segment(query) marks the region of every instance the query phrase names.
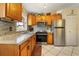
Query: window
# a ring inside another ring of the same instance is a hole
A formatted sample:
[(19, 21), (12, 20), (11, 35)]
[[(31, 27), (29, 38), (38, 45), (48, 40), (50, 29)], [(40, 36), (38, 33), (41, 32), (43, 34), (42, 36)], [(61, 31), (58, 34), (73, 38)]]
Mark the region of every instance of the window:
[(24, 27), (23, 22), (16, 22), (16, 31), (23, 31), (24, 29)]
[(16, 31), (26, 31), (27, 29), (27, 19), (23, 18), (22, 21), (23, 22), (16, 22)]

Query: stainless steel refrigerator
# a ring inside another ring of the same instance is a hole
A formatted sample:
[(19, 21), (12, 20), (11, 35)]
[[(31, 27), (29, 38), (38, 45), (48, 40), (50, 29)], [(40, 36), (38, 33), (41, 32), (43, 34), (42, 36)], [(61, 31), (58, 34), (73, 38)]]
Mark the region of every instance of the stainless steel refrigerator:
[(61, 19), (54, 21), (54, 45), (56, 45), (60, 46), (65, 45), (65, 20)]

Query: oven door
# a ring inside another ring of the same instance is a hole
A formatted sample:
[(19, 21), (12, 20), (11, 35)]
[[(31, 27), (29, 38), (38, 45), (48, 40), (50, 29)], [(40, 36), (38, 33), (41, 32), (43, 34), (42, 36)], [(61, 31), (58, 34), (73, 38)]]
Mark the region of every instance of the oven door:
[(47, 42), (47, 35), (36, 35), (36, 41), (39, 42)]

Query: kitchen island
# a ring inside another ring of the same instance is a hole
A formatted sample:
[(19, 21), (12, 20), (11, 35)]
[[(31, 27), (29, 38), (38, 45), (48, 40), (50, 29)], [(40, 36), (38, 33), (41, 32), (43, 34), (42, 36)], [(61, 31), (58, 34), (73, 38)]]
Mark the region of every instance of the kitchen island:
[(36, 37), (34, 32), (32, 33), (20, 33), (10, 34), (2, 36), (0, 36), (0, 56), (31, 56), (32, 54), (32, 52), (36, 44)]

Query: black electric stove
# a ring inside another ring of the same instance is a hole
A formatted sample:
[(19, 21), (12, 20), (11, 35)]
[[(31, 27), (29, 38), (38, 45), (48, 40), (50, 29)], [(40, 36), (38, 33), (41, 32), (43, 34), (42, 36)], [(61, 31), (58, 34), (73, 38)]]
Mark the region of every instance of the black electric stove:
[(36, 41), (39, 42), (47, 42), (47, 32), (36, 32)]

